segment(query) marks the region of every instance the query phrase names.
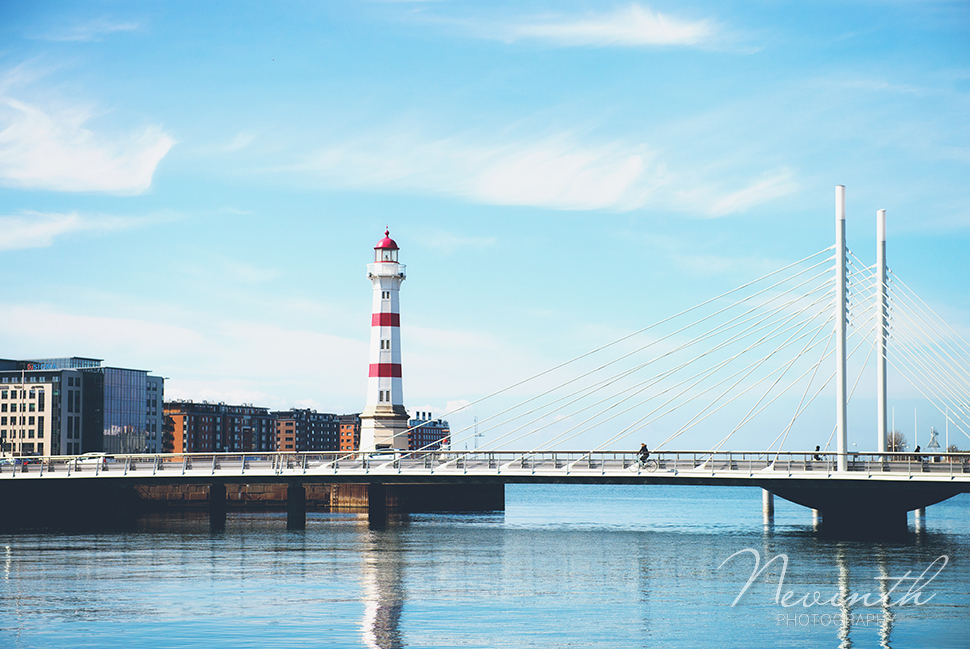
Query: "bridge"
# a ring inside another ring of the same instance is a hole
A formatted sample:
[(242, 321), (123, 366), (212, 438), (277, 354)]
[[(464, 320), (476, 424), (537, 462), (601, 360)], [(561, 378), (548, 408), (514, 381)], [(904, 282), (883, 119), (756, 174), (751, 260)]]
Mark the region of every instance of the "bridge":
[[(485, 415), (454, 432), (450, 450), (383, 451), (362, 453), (116, 455), (110, 459), (47, 457), (42, 463), (0, 466), (0, 496), (6, 504), (27, 500), (42, 487), (52, 502), (72, 491), (156, 484), (208, 484), (214, 521), (225, 520), (225, 484), (286, 484), (290, 527), (305, 525), (305, 484), (364, 484), (371, 521), (386, 520), (387, 491), (420, 485), (454, 492), (504, 494), (505, 483), (677, 484), (754, 486), (821, 513), (824, 527), (833, 533), (906, 529), (906, 513), (970, 490), (970, 455), (936, 447), (908, 452), (889, 428), (888, 378), (905, 382), (945, 418), (947, 429), (970, 438), (970, 345), (886, 266), (884, 209), (877, 214), (876, 264), (866, 265), (845, 245), (845, 191), (836, 189), (836, 244), (706, 301), (492, 393), (442, 416), (473, 411)], [(871, 372), (875, 356), (876, 433), (871, 453), (850, 451), (848, 430), (850, 403), (864, 375)], [(651, 461), (641, 467), (633, 450), (640, 439), (651, 440)], [(764, 450), (739, 452), (725, 449), (757, 440)], [(672, 450), (686, 439), (704, 450)], [(824, 400), (834, 398), (834, 420)]]

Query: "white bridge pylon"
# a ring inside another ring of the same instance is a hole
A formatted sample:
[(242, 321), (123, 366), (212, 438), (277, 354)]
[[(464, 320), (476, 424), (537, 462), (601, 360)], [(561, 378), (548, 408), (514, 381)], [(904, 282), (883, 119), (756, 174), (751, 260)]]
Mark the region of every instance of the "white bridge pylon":
[[(858, 450), (887, 452), (887, 374), (904, 379), (945, 416), (948, 426), (970, 438), (970, 345), (886, 266), (885, 209), (877, 212), (876, 264), (866, 265), (845, 244), (845, 187), (836, 187), (836, 244), (712, 298), (442, 415), (460, 419), (462, 411), (476, 414), (480, 453), (519, 451), (515, 461), (552, 450), (629, 450), (646, 441), (651, 450), (708, 449), (711, 453), (738, 448), (776, 455), (784, 450), (810, 451), (816, 446), (843, 472), (850, 457), (848, 405), (861, 383), (867, 394), (876, 385), (876, 446)], [(459, 451), (476, 437), (476, 425), (455, 428), (450, 447)], [(871, 362), (875, 361), (877, 381), (863, 381)]]

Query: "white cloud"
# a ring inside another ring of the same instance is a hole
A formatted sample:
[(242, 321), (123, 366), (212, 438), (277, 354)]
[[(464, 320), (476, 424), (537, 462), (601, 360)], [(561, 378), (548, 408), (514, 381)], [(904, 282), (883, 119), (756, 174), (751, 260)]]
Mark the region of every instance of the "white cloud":
[(633, 150), (616, 145), (585, 147), (562, 135), (537, 141), (490, 144), (463, 141), (456, 139), (426, 140), (404, 135), (379, 140), (357, 141), (335, 146), (315, 153), (300, 169), (324, 175), (349, 185), (417, 190), (461, 196), (489, 204), (546, 206), (562, 209), (630, 209), (642, 204), (645, 195), (664, 182), (664, 170), (652, 164), (653, 154), (641, 147)]
[(694, 212), (709, 216), (722, 216), (747, 209), (795, 191), (798, 187), (789, 169), (766, 174), (753, 181), (741, 177), (733, 187), (722, 182), (715, 185), (702, 179), (692, 180), (670, 171), (657, 152), (645, 145), (619, 142), (587, 144), (566, 133), (543, 138), (486, 142), (474, 136), (432, 139), (411, 132), (381, 137), (367, 137), (326, 147), (309, 156), (305, 163), (284, 171), (300, 171), (322, 176), (340, 186), (423, 192), (456, 196), (486, 204), (535, 206), (567, 210), (604, 210), (627, 211), (644, 208)]
[(434, 249), (450, 254), (459, 250), (463, 250), (471, 248), (481, 248), (493, 246), (495, 243), (495, 237), (465, 237), (445, 232), (436, 232), (428, 236), (420, 237), (422, 243), (428, 247)]
[[(0, 324), (0, 334), (7, 347), (6, 355), (14, 357), (77, 355), (104, 358), (107, 365), (146, 369), (171, 378), (165, 397), (232, 402), (250, 402), (274, 408), (286, 407), (315, 400), (330, 410), (345, 406), (350, 412), (363, 406), (367, 376), (367, 343), (308, 330), (290, 329), (262, 322), (230, 320), (211, 314), (182, 315), (185, 325), (149, 319), (70, 313), (50, 305), (9, 305)], [(169, 307), (158, 304), (155, 313), (165, 313)]]
[(117, 22), (103, 18), (78, 24), (62, 29), (55, 29), (47, 32), (41, 36), (41, 39), (58, 42), (85, 42), (100, 41), (105, 36), (116, 33), (137, 31), (140, 26), (133, 22)]
[(90, 110), (78, 108), (47, 113), (38, 107), (10, 98), (2, 98), (0, 102), (0, 183), (9, 186), (60, 191), (101, 192), (124, 194), (138, 194), (148, 189), (158, 164), (174, 144), (174, 140), (157, 126), (150, 126), (120, 138), (113, 138), (93, 132), (84, 126), (91, 116)]
[(249, 132), (239, 132), (236, 136), (224, 149), (228, 152), (236, 152), (249, 146), (256, 138), (256, 134)]
[(500, 36), (507, 40), (534, 39), (566, 46), (618, 46), (631, 47), (679, 45), (684, 46), (700, 45), (711, 41), (717, 33), (710, 21), (688, 21), (653, 12), (649, 9), (635, 3), (607, 14), (592, 15), (580, 18), (538, 18), (505, 27)]
[(721, 216), (749, 209), (754, 206), (794, 193), (798, 188), (798, 184), (794, 181), (792, 171), (785, 169), (764, 175), (756, 181), (745, 187), (714, 199), (710, 204), (708, 211), (713, 216)]
[(87, 231), (110, 231), (134, 228), (156, 222), (158, 218), (138, 218), (103, 216), (82, 216), (75, 212), (65, 213), (48, 213), (26, 212), (18, 216), (0, 216), (0, 251), (33, 248), (47, 247), (53, 244), (56, 238), (73, 233)]

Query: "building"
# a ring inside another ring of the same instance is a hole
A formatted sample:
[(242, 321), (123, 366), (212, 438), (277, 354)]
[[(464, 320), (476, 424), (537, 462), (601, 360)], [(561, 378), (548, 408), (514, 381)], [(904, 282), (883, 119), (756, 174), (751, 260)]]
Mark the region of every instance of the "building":
[(407, 449), (407, 428), (408, 414), (404, 406), (402, 380), (399, 291), (405, 276), (405, 266), (398, 261), (399, 247), (389, 236), (389, 231), (385, 231), (385, 236), (375, 247), (374, 263), (368, 264), (367, 271), (373, 288), (369, 372), (366, 406), (360, 416), (361, 420), (360, 450), (367, 451), (384, 448)]
[(339, 418), (337, 414), (321, 413), (308, 409), (292, 409), (288, 411), (279, 411), (272, 413), (276, 421), (275, 450), (280, 451), (326, 451), (335, 452), (340, 450), (340, 433)]
[(29, 456), (75, 455), (88, 452), (131, 453), (149, 452), (157, 446), (163, 422), (157, 403), (163, 398), (165, 379), (148, 375), (148, 371), (102, 366), (102, 359), (71, 357), (21, 360), (0, 359), (0, 448), (4, 455)]
[(275, 418), (266, 408), (249, 405), (229, 405), (222, 403), (180, 401), (164, 402), (164, 412), (166, 433), (171, 435), (171, 452), (180, 453), (245, 452), (266, 452), (275, 450), (276, 440)]
[(450, 428), (448, 422), (444, 420), (431, 418), (431, 413), (418, 411), (416, 416), (408, 421), (408, 448), (413, 451), (424, 450), (450, 450)]
[(361, 421), (359, 413), (355, 414), (350, 414), (340, 415), (339, 419), (340, 449), (341, 452), (352, 452), (357, 451), (360, 447), (360, 441)]

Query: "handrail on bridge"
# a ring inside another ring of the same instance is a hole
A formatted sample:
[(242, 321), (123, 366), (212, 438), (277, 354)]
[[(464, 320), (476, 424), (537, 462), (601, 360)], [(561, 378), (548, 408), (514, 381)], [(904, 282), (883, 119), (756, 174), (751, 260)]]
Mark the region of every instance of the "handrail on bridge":
[[(115, 477), (159, 476), (164, 474), (227, 476), (352, 474), (423, 473), (473, 472), (483, 474), (561, 473), (565, 475), (625, 475), (625, 469), (640, 475), (646, 473), (708, 475), (765, 472), (794, 474), (812, 472), (830, 475), (836, 474), (837, 454), (811, 451), (785, 452), (747, 451), (655, 451), (650, 454), (651, 464), (640, 465), (637, 451), (624, 450), (600, 451), (564, 450), (520, 451), (439, 450), (435, 451), (321, 452), (307, 451), (293, 452), (129, 454), (0, 458), (0, 477), (13, 477), (26, 472), (41, 476), (86, 477), (94, 476)], [(873, 475), (889, 473), (913, 476), (919, 474), (970, 474), (970, 453), (908, 452), (854, 452), (846, 454), (846, 472)]]

